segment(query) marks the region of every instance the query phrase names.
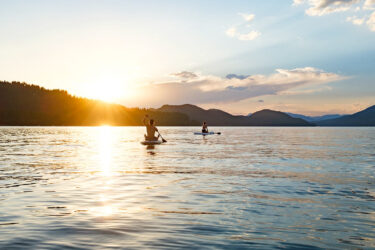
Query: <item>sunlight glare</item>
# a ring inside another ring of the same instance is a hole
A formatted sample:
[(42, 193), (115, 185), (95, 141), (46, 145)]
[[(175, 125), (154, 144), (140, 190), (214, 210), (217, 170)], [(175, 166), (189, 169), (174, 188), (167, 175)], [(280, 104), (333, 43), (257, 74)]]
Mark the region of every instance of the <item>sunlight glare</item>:
[(90, 211), (93, 215), (101, 217), (108, 217), (115, 213), (115, 209), (111, 206), (107, 205), (106, 206), (94, 207), (90, 209)]
[(100, 161), (101, 171), (104, 176), (111, 176), (112, 174), (111, 170), (112, 154), (113, 141), (111, 127), (109, 126), (102, 126), (98, 128), (100, 129), (99, 133), (99, 140), (98, 140), (100, 151)]
[(122, 98), (126, 97), (128, 95), (129, 83), (129, 79), (114, 75), (109, 74), (103, 77), (99, 77), (91, 82), (91, 83), (86, 85), (85, 95), (89, 98), (101, 100), (107, 102), (114, 102), (118, 101)]
[(124, 88), (125, 88), (121, 82), (116, 80), (108, 80), (105, 82), (98, 82), (93, 85), (89, 95), (92, 98), (97, 99), (108, 102), (112, 102), (117, 100), (117, 99), (121, 97), (121, 93), (124, 92)]

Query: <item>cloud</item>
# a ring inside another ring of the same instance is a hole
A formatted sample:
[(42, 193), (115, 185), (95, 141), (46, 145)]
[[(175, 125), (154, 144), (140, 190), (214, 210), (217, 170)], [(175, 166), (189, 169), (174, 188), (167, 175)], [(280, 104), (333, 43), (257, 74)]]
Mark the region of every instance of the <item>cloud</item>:
[(365, 18), (358, 18), (355, 16), (351, 16), (353, 17), (347, 17), (346, 21), (347, 20), (349, 22), (353, 23), (355, 25), (361, 25), (365, 22)]
[(289, 69), (277, 69), (275, 74), (267, 75), (254, 75), (241, 79), (233, 77), (229, 79), (210, 75), (202, 75), (189, 81), (179, 81), (151, 84), (140, 87), (136, 92), (140, 93), (134, 104), (144, 103), (150, 106), (159, 106), (166, 103), (173, 104), (193, 103), (194, 104), (223, 103), (236, 102), (245, 99), (267, 95), (276, 95), (300, 87), (307, 87), (314, 88), (326, 83), (345, 79), (345, 77), (310, 67)]
[(182, 72), (173, 73), (169, 75), (185, 79), (193, 79), (198, 77), (198, 75), (192, 72), (186, 71), (180, 71)]
[(306, 10), (306, 14), (310, 15), (311, 16), (320, 16), (335, 12), (340, 12), (349, 10), (353, 4), (356, 4), (360, 2), (360, 0), (294, 0), (293, 5), (300, 5), (304, 3), (306, 3), (311, 7)]
[(363, 6), (363, 9), (370, 10), (375, 9), (375, 0), (366, 0)]
[[(366, 11), (373, 10), (375, 9), (375, 0), (293, 0), (293, 6), (301, 5), (304, 4), (308, 4), (310, 7), (305, 11), (307, 15), (314, 16), (320, 16), (336, 12), (339, 12), (351, 10), (357, 12), (362, 15), (362, 17), (352, 16), (348, 16), (345, 20), (352, 23), (352, 24), (360, 26), (366, 22), (367, 26), (371, 31), (375, 31), (375, 12), (369, 16)], [(363, 3), (362, 10), (358, 5), (359, 3)]]
[(293, 5), (297, 6), (295, 5), (300, 5), (304, 3), (304, 0), (295, 0), (293, 1)]
[(233, 86), (229, 86), (225, 88), (228, 90), (246, 90), (246, 87), (240, 87), (242, 86), (237, 87)]
[(332, 87), (328, 86), (321, 86), (323, 87), (311, 88), (310, 89), (290, 90), (284, 91), (279, 94), (283, 95), (300, 95), (311, 94), (319, 92), (324, 92), (332, 90)]
[(249, 14), (239, 13), (239, 15), (241, 15), (244, 19), (245, 21), (249, 22), (254, 21), (252, 20), (256, 17), (255, 16), (254, 14)]
[(226, 34), (231, 37), (235, 37), (237, 33), (237, 31), (236, 27), (232, 27), (230, 28), (226, 31)]
[(371, 15), (369, 19), (368, 19), (366, 23), (371, 31), (375, 32), (375, 10)]
[(252, 31), (246, 34), (240, 34), (238, 35), (238, 39), (244, 41), (253, 40), (260, 36), (261, 34), (260, 32), (256, 31)]
[(241, 75), (233, 74), (230, 74), (226, 75), (226, 77), (227, 79), (231, 79), (235, 78), (236, 79), (240, 79), (242, 80), (247, 78), (251, 75)]
[(235, 25), (226, 30), (226, 35), (233, 38), (237, 38), (238, 40), (245, 41), (250, 41), (256, 39), (262, 34), (258, 31), (254, 30), (249, 31), (244, 31), (240, 32), (239, 30), (249, 29), (247, 28), (252, 26), (249, 23), (253, 21), (256, 15), (252, 14), (239, 13), (243, 18), (246, 22), (241, 24)]

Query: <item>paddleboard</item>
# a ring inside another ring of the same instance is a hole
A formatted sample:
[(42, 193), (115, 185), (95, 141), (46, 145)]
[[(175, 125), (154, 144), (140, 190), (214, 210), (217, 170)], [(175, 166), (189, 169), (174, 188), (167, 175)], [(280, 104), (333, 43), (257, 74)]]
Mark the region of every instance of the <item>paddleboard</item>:
[(162, 141), (157, 140), (155, 141), (141, 141), (140, 143), (143, 145), (157, 145), (162, 143)]
[(195, 135), (211, 135), (215, 134), (215, 132), (201, 133), (203, 132), (194, 132)]

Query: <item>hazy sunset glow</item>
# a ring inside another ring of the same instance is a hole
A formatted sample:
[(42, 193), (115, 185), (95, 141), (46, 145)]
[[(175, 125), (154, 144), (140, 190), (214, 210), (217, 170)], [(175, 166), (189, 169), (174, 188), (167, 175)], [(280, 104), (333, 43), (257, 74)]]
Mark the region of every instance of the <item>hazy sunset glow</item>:
[(0, 74), (3, 81), (23, 81), (51, 88), (66, 89), (70, 94), (139, 107), (158, 107), (164, 104), (176, 104), (191, 103), (207, 108), (219, 108), (237, 114), (245, 114), (266, 108), (313, 115), (332, 113), (353, 113), (374, 104), (375, 88), (374, 84), (375, 74), (375, 10), (374, 1), (367, 0), (353, 1), (305, 1), (301, 0), (287, 1), (178, 1), (115, 1), (41, 1), (25, 1), (16, 0), (0, 2), (0, 30), (3, 35), (0, 44)]
[(300, 249), (375, 249), (375, 181), (374, 177), (375, 115), (375, 0), (94, 0), (0, 0), (0, 215), (0, 249)]

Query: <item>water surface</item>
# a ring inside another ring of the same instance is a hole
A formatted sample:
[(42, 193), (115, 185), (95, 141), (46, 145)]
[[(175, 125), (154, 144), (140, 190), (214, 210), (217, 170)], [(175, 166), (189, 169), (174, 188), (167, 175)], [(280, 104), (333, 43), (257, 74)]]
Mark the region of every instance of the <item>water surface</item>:
[(271, 248), (375, 248), (375, 128), (263, 128), (259, 127), (241, 128), (212, 128), (223, 134), (204, 137), (192, 134), (200, 128), (168, 127), (159, 128), (168, 143), (150, 148), (140, 145), (145, 128), (135, 127), (0, 127), (0, 249), (20, 248), (53, 249), (68, 248), (82, 249), (125, 248)]

